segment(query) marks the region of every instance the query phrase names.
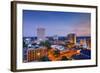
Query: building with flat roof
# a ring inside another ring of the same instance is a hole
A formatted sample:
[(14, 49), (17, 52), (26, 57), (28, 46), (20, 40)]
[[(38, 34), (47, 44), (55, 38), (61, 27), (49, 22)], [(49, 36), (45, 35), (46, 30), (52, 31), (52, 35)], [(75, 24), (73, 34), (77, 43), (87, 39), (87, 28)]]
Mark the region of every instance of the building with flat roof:
[(45, 40), (45, 28), (37, 28), (37, 39), (41, 41), (44, 40)]
[(72, 33), (71, 33), (67, 35), (67, 38), (68, 42), (76, 44), (76, 34)]
[(41, 48), (33, 49), (35, 48), (29, 49), (27, 51), (27, 61), (29, 62), (36, 61), (40, 61), (41, 58), (45, 56), (47, 56), (47, 48), (43, 47), (45, 48)]

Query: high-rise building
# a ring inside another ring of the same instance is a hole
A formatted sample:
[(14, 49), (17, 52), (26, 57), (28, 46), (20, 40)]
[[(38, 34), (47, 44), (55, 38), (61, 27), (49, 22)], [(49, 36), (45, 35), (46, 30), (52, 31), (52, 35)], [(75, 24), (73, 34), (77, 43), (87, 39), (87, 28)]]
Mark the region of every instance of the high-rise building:
[(28, 62), (35, 61), (39, 61), (42, 57), (47, 56), (47, 48), (40, 48), (34, 49), (35, 48), (31, 49), (28, 49), (27, 52), (27, 60)]
[(69, 34), (68, 34), (67, 38), (68, 42), (76, 44), (76, 34), (72, 33), (71, 33)]
[(82, 39), (80, 39), (80, 44), (83, 48), (87, 48), (86, 38)]
[(45, 40), (45, 28), (37, 28), (37, 39), (41, 41), (41, 40)]
[(88, 38), (86, 41), (88, 49), (91, 49), (91, 38)]

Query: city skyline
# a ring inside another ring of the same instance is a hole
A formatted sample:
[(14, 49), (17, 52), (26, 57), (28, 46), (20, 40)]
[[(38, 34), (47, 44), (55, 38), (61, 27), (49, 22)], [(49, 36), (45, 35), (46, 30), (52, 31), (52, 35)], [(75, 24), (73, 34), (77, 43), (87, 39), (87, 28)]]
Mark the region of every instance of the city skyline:
[(68, 12), (64, 12), (48, 11), (39, 11), (27, 10), (23, 10), (23, 35), (24, 37), (28, 37), (37, 36), (37, 28), (45, 28), (46, 32), (45, 30), (45, 36), (55, 36), (53, 35), (65, 36), (70, 33), (74, 33), (78, 36), (89, 36), (91, 35), (90, 31), (91, 33), (90, 29), (91, 31), (91, 24), (90, 26), (91, 22), (90, 24), (91, 20), (90, 19), (91, 17), (90, 13), (84, 13)]

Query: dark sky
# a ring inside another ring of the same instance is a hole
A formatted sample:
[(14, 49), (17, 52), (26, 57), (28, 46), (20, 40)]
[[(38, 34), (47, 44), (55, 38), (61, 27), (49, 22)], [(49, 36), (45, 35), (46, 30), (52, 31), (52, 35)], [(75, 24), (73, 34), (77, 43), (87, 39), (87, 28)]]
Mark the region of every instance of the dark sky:
[(37, 28), (41, 27), (44, 28), (45, 28), (46, 36), (51, 36), (56, 35), (61, 36), (65, 36), (70, 33), (76, 33), (77, 36), (89, 36), (91, 31), (90, 32), (91, 28), (90, 29), (91, 25), (91, 14), (89, 13), (84, 13), (68, 12), (64, 12), (48, 11), (41, 11), (27, 10), (23, 10), (23, 36), (27, 37), (30, 36), (36, 36)]

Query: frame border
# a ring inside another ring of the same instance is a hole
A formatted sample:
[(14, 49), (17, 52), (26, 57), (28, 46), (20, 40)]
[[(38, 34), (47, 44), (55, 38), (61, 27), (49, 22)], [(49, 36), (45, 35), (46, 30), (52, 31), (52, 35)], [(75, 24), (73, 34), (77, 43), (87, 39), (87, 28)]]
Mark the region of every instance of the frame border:
[[(33, 71), (46, 70), (61, 69), (68, 69), (77, 68), (92, 67), (97, 67), (98, 65), (98, 46), (97, 48), (98, 44), (98, 27), (97, 29), (98, 25), (98, 16), (97, 18), (98, 14), (98, 7), (97, 6), (83, 5), (70, 4), (66, 4), (54, 3), (49, 3), (39, 2), (35, 2), (21, 1), (11, 1), (11, 71), (14, 72), (18, 72), (29, 71)], [(17, 69), (17, 63), (16, 65), (17, 61), (16, 62), (17, 58), (17, 50), (16, 52), (17, 48), (17, 15), (16, 17), (17, 13), (17, 4), (28, 4), (43, 5), (56, 6), (60, 6), (75, 7), (90, 8), (95, 8), (96, 10), (96, 32), (95, 37), (96, 35), (96, 42), (95, 40), (96, 46), (96, 64), (94, 65), (90, 65), (76, 66), (63, 67), (59, 67), (45, 68), (30, 69)]]

